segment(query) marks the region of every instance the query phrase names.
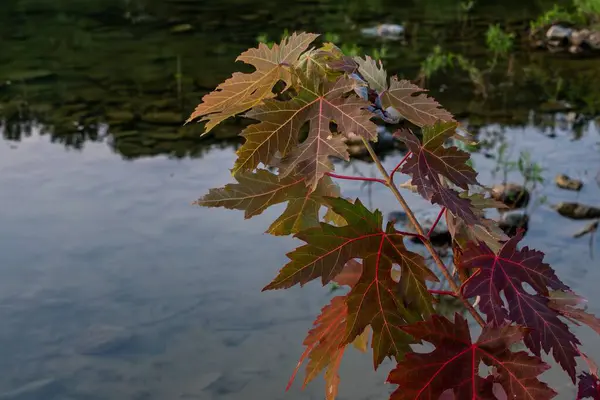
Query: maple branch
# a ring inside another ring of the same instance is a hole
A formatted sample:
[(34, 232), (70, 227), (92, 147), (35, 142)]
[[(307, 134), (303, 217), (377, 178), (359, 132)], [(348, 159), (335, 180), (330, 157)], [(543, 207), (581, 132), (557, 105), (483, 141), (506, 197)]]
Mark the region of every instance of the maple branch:
[[(384, 166), (367, 139), (362, 138), (363, 143), (380, 172), (385, 179), (386, 184), (390, 189), (403, 208), (416, 231), (420, 235), (425, 238), (424, 231), (410, 207), (398, 189), (392, 181)], [(448, 269), (440, 258), (428, 237), (422, 242), (430, 253), (434, 261), (449, 284), (456, 297), (460, 299), (464, 305), (481, 327), (486, 325), (482, 317), (474, 308), (469, 301), (464, 298), (459, 287), (453, 279)]]
[(444, 295), (448, 295), (454, 297), (458, 297), (457, 294), (451, 291), (440, 290), (428, 289), (429, 293), (433, 294)]
[(442, 207), (435, 221), (429, 230), (429, 231), (426, 236), (429, 240), (430, 237), (446, 210), (446, 207)]
[(387, 186), (387, 182), (385, 180), (376, 178), (362, 177), (358, 177), (342, 175), (337, 174), (329, 172), (325, 174), (333, 178), (348, 180), (363, 181), (373, 182), (377, 182), (383, 184)]
[(411, 151), (408, 151), (405, 155), (392, 171), (390, 174), (390, 178), (389, 176), (390, 181), (393, 181), (394, 177), (394, 174), (399, 170), (402, 165), (408, 158), (412, 153)]

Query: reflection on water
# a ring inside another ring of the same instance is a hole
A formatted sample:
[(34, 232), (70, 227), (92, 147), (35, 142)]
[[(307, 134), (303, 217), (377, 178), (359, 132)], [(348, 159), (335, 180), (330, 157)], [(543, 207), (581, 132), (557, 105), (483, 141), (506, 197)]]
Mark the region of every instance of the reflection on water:
[[(7, 391), (35, 381), (34, 389), (51, 399), (158, 399), (169, 398), (210, 399), (273, 398), (290, 399), (321, 398), (322, 383), (313, 384), (302, 393), (296, 384), (290, 393), (283, 394), (284, 385), (302, 350), (301, 341), (313, 318), (330, 295), (316, 285), (279, 292), (259, 293), (285, 260), (285, 253), (294, 246), (293, 239), (260, 235), (278, 212), (276, 208), (245, 222), (240, 212), (191, 207), (190, 202), (208, 189), (230, 181), (227, 169), (234, 157), (232, 149), (212, 149), (199, 162), (193, 159), (175, 160), (159, 157), (128, 162), (115, 157), (104, 143), (88, 143), (84, 152), (67, 152), (35, 134), (16, 147), (0, 146), (0, 180), (2, 188), (0, 201), (5, 211), (0, 218), (0, 254), (4, 254), (0, 272), (0, 317), (4, 327), (0, 333), (0, 347), (7, 349), (0, 360), (0, 390)], [(533, 159), (542, 164), (547, 182), (541, 193), (553, 201), (574, 200), (596, 205), (600, 192), (592, 178), (600, 165), (599, 130), (591, 124), (577, 142), (572, 140), (570, 129), (559, 129), (552, 140), (535, 128), (504, 131), (504, 136), (531, 151)], [(565, 220), (546, 205), (533, 209), (527, 244), (546, 250), (548, 259), (567, 283), (592, 300), (590, 309), (595, 312), (595, 286), (600, 274), (589, 254), (587, 240), (572, 239), (581, 222)], [(372, 374), (369, 357), (351, 351), (342, 368), (342, 398), (379, 398), (390, 389), (382, 385), (386, 368)], [(586, 186), (579, 194), (557, 190), (551, 181), (558, 171), (583, 179)], [(398, 208), (393, 199), (383, 188), (373, 187), (372, 204), (387, 213)], [(490, 183), (493, 162), (478, 154), (473, 162), (483, 171), (482, 181)], [(343, 182), (344, 193), (351, 197), (367, 195), (359, 182)], [(582, 330), (591, 354), (598, 357), (595, 334)], [(366, 175), (373, 172), (372, 165), (356, 161), (355, 166)], [(499, 126), (482, 127), (481, 136), (492, 135)], [(426, 206), (419, 197), (409, 196), (416, 209)], [(559, 387), (565, 378), (557, 372), (550, 377)], [(399, 155), (385, 160), (390, 169)], [(359, 384), (352, 376), (365, 376), (366, 382)]]
[[(354, 43), (368, 53), (383, 44), (360, 36), (360, 28), (383, 21), (403, 23), (411, 34), (407, 43), (391, 45), (386, 65), (390, 72), (414, 78), (419, 64), (435, 43), (485, 63), (482, 35), (487, 15), (503, 16), (516, 30), (547, 6), (541, 2), (513, 2), (520, 7), (481, 5), (468, 22), (458, 17), (456, 1), (435, 2), (331, 1), (298, 2), (283, 9), (277, 0), (204, 2), (188, 0), (79, 1), (5, 0), (0, 7), (0, 129), (4, 140), (0, 144), (0, 290), (0, 349), (0, 399), (208, 399), (322, 399), (323, 385), (320, 379), (301, 393), (299, 381), (288, 394), (282, 390), (302, 351), (301, 341), (315, 316), (331, 295), (314, 283), (301, 289), (263, 293), (259, 291), (285, 262), (285, 253), (296, 245), (294, 239), (261, 235), (280, 211), (278, 206), (248, 221), (240, 212), (192, 207), (190, 203), (209, 189), (228, 183), (241, 120), (224, 126), (210, 139), (199, 138), (200, 125), (180, 126), (201, 96), (237, 67), (231, 61), (261, 33), (276, 39), (284, 28), (337, 33), (341, 42)], [(545, 251), (564, 281), (590, 300), (590, 311), (600, 312), (594, 285), (600, 277), (597, 260), (590, 258), (590, 246), (598, 248), (598, 238), (572, 238), (583, 223), (562, 218), (549, 206), (559, 201), (574, 201), (599, 206), (600, 190), (594, 179), (600, 168), (600, 130), (590, 109), (598, 104), (597, 61), (568, 59), (518, 51), (514, 77), (508, 85), (503, 76), (490, 77), (490, 96), (485, 102), (473, 97), (472, 88), (460, 75), (453, 75), (440, 100), (488, 144), (473, 159), (484, 183), (499, 183), (492, 175), (498, 142), (505, 139), (515, 157), (525, 149), (544, 169), (545, 184), (533, 195), (527, 244)], [(369, 356), (349, 351), (341, 370), (340, 399), (381, 399), (392, 389), (382, 384), (390, 364), (373, 374)], [(386, 214), (399, 208), (387, 191), (374, 185), (370, 193), (357, 182), (341, 182), (345, 196), (364, 197)], [(584, 180), (582, 192), (568, 192), (554, 187), (553, 179), (558, 172)], [(569, 398), (574, 397), (565, 376), (555, 370), (546, 377)], [(354, 160), (347, 173), (376, 174), (373, 164)], [(595, 334), (581, 330), (591, 356), (600, 359)], [(421, 198), (408, 194), (411, 204), (419, 210), (428, 206)], [(401, 154), (393, 153), (383, 161), (390, 169)], [(521, 175), (512, 172), (508, 180), (518, 182)], [(557, 90), (557, 76), (565, 79)], [(543, 106), (546, 112), (530, 112)], [(549, 203), (538, 204), (545, 195)]]

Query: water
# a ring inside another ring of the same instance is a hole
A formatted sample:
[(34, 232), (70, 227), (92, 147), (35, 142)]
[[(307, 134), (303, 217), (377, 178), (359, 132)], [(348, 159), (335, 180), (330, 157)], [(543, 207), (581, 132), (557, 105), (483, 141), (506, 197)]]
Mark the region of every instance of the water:
[[(0, 349), (0, 394), (38, 382), (34, 398), (55, 399), (307, 399), (324, 398), (321, 378), (302, 391), (298, 381), (287, 394), (282, 391), (303, 349), (301, 343), (315, 316), (331, 296), (316, 283), (286, 291), (260, 292), (286, 261), (285, 254), (298, 242), (262, 234), (281, 209), (277, 207), (246, 221), (241, 212), (193, 207), (191, 202), (211, 189), (231, 181), (228, 170), (234, 159), (235, 141), (198, 140), (196, 125), (179, 131), (180, 120), (203, 94), (234, 69), (233, 58), (263, 32), (276, 38), (285, 27), (324, 31), (325, 26), (368, 49), (380, 46), (360, 38), (345, 16), (358, 26), (409, 20), (436, 29), (419, 33), (415, 51), (393, 44), (398, 53), (388, 60), (391, 71), (414, 76), (417, 63), (425, 57), (435, 39), (450, 44), (457, 35), (473, 45), (467, 54), (480, 60), (482, 20), (476, 18), (459, 33), (455, 15), (416, 5), (397, 8), (390, 2), (371, 2), (368, 10), (358, 2), (301, 2), (283, 11), (274, 0), (252, 3), (228, 1), (206, 6), (192, 1), (156, 1), (123, 3), (11, 1), (0, 7), (1, 37), (0, 82), (12, 77), (11, 86), (0, 86), (3, 140), (0, 144), (0, 237)], [(548, 197), (548, 202), (573, 201), (599, 206), (600, 188), (594, 179), (600, 168), (600, 128), (593, 120), (573, 124), (572, 113), (549, 114), (538, 111), (557, 82), (516, 75), (512, 85), (496, 92), (485, 103), (473, 97), (472, 88), (457, 75), (441, 97), (452, 98), (448, 107), (484, 139), (490, 138), (494, 145), (473, 156), (484, 183), (498, 183), (491, 172), (495, 163), (483, 154), (494, 154), (501, 138), (509, 142), (514, 156), (525, 149), (544, 169), (545, 182), (534, 198)], [(590, 311), (600, 313), (595, 287), (600, 275), (598, 237), (571, 238), (585, 223), (560, 217), (547, 203), (531, 208), (531, 222), (525, 243), (547, 252), (547, 260), (569, 286), (590, 299)], [(342, 364), (340, 399), (380, 399), (393, 388), (383, 385), (389, 363), (373, 374), (369, 356), (350, 351)], [(517, 62), (563, 72), (567, 82), (559, 97), (565, 100), (594, 95), (593, 85), (579, 85), (575, 74), (599, 64), (519, 52)], [(373, 186), (371, 194), (357, 182), (342, 182), (344, 195), (361, 198), (386, 213), (399, 209), (386, 189)], [(552, 181), (558, 172), (584, 179), (585, 187), (579, 194), (558, 189)], [(566, 399), (574, 397), (567, 378), (557, 369), (545, 377)], [(596, 333), (578, 328), (589, 355), (600, 361)], [(173, 23), (193, 23), (194, 33), (180, 36), (169, 33)], [(367, 176), (377, 171), (371, 164), (356, 160), (352, 165)], [(184, 76), (181, 92), (174, 81), (178, 55)], [(240, 128), (232, 123), (219, 132), (227, 139)], [(418, 210), (426, 207), (424, 200), (409, 194), (409, 200)], [(392, 153), (383, 160), (391, 169), (402, 154)], [(518, 16), (504, 10), (506, 21), (519, 26)], [(491, 15), (494, 7), (483, 5), (477, 15)], [(450, 2), (437, 8), (448, 11), (457, 5)], [(534, 15), (537, 6), (530, 5), (527, 12)], [(130, 111), (119, 119), (115, 111)], [(510, 180), (519, 181), (519, 174), (510, 174)]]

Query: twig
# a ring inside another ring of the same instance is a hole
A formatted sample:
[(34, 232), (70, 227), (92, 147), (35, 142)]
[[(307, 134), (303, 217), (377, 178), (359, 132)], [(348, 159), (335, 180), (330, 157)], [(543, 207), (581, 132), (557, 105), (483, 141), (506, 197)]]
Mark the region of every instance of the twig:
[(390, 174), (389, 180), (393, 182), (394, 177), (395, 173), (399, 170), (402, 165), (408, 158), (412, 153), (413, 152), (408, 151), (405, 155), (392, 171)]
[[(386, 184), (390, 189), (403, 208), (418, 234), (425, 238), (424, 231), (413, 212), (395, 184), (391, 181), (390, 176), (382, 164), (369, 142), (363, 138), (363, 142), (371, 157), (385, 179)], [(459, 287), (453, 279), (449, 271), (437, 253), (430, 240), (423, 240), (424, 245), (431, 254), (434, 261), (449, 284), (452, 290), (461, 301), (480, 326), (485, 327), (485, 322), (481, 316), (467, 300), (463, 297)]]
[(430, 237), (446, 210), (446, 207), (442, 207), (435, 221), (431, 227), (429, 231), (426, 236), (429, 240)]

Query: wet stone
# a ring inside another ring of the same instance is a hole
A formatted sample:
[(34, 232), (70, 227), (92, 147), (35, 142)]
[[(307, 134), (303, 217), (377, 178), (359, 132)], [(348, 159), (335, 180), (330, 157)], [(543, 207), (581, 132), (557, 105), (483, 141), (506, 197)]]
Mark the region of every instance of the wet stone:
[(528, 229), (529, 220), (529, 216), (525, 212), (521, 211), (514, 211), (510, 212), (504, 213), (502, 215), (498, 222), (498, 225), (503, 232), (507, 235), (511, 237), (515, 235), (521, 229), (526, 232)]
[(561, 215), (568, 218), (575, 219), (589, 219), (600, 218), (600, 208), (573, 202), (561, 202), (556, 205), (552, 207)]
[(496, 185), (492, 187), (491, 197), (495, 200), (500, 202), (511, 208), (524, 208), (529, 202), (530, 198), (530, 194), (524, 186), (512, 183)]
[(579, 180), (570, 178), (569, 176), (562, 174), (560, 174), (555, 177), (555, 182), (557, 186), (563, 189), (577, 191), (581, 190), (582, 186), (583, 186), (583, 182)]

